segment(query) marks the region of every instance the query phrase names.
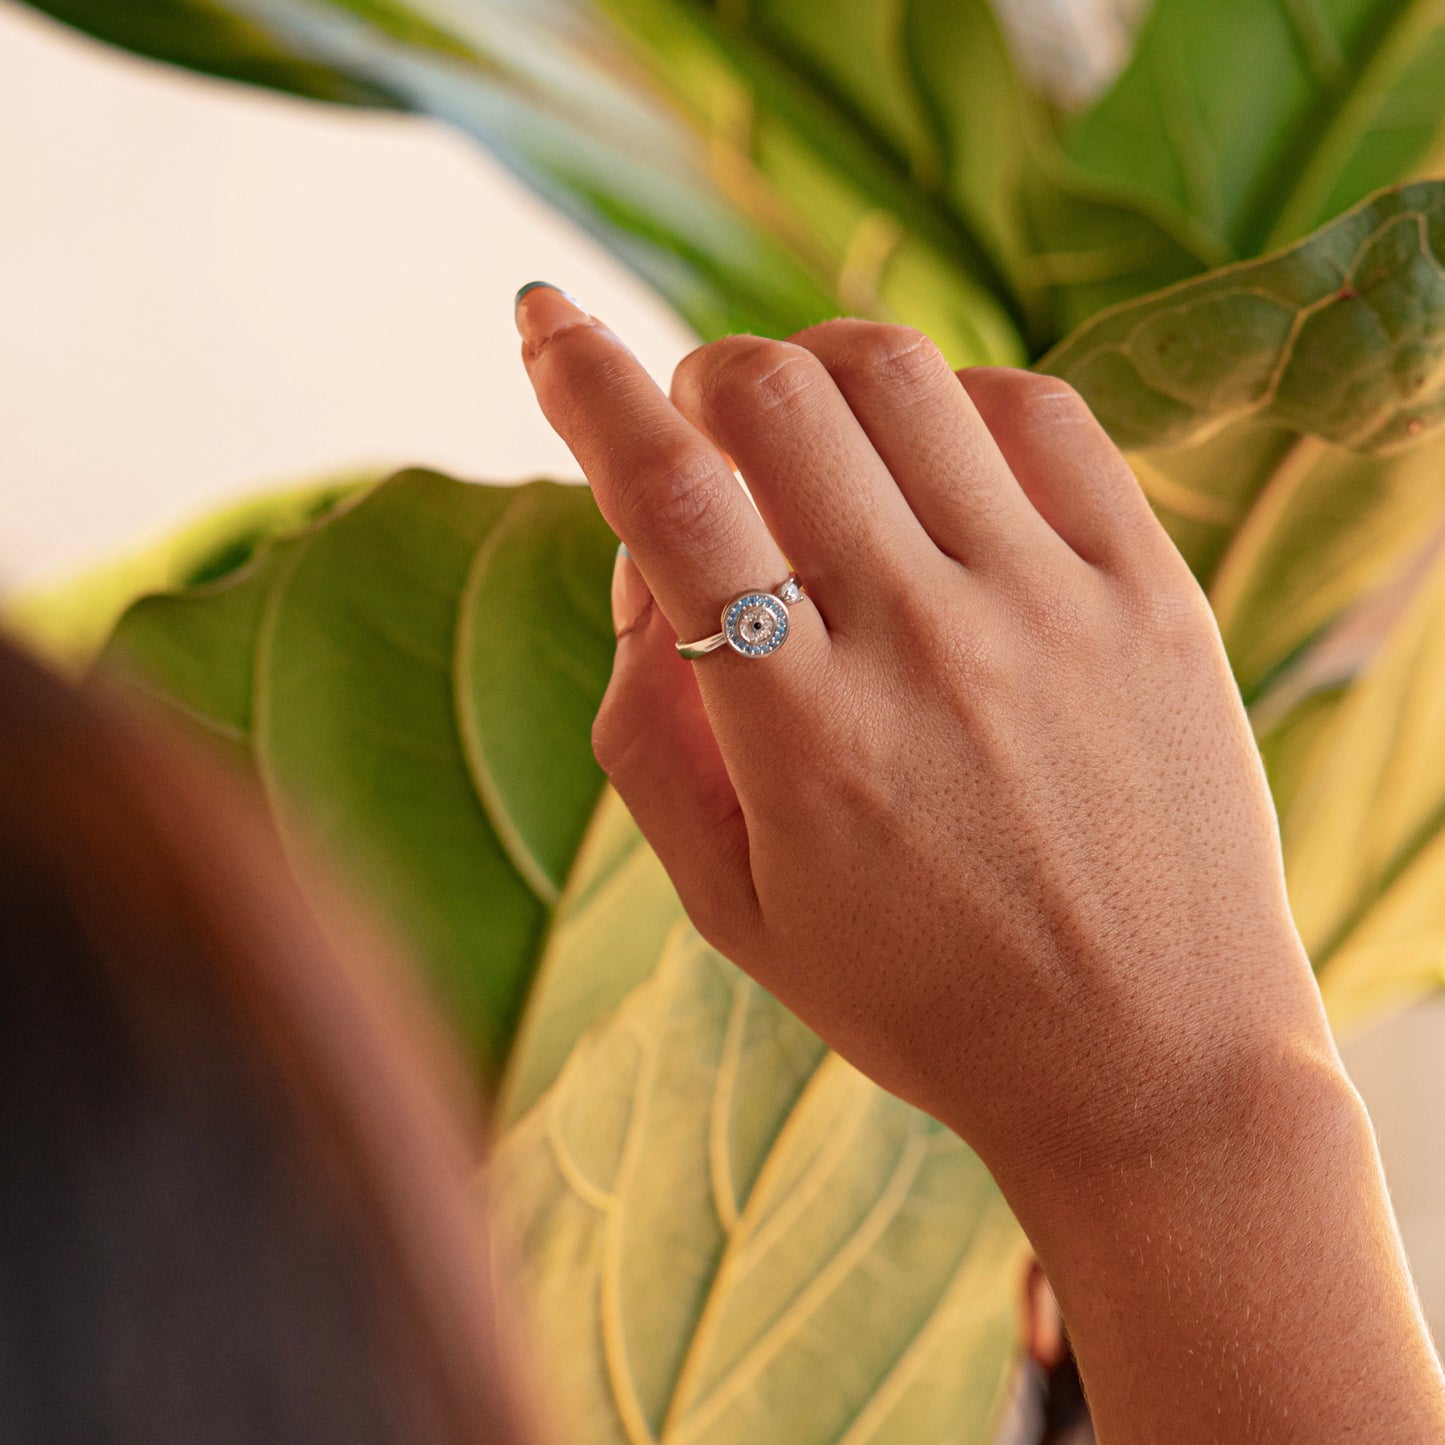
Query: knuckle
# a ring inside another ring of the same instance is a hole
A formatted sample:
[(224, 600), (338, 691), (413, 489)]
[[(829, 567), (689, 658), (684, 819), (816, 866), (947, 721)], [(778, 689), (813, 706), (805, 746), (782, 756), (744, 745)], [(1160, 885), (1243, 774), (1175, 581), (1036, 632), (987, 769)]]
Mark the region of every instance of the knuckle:
[(908, 389), (948, 368), (941, 353), (931, 339), (916, 329), (901, 325), (869, 324), (853, 329), (836, 352), (835, 366), (849, 376), (867, 382)]
[(675, 399), (681, 393), (697, 393), (701, 391), (703, 378), (715, 361), (720, 352), (734, 338), (728, 337), (696, 347), (685, 355), (674, 367), (671, 384), (671, 393)]
[(1056, 400), (1062, 403), (1082, 403), (1082, 398), (1073, 385), (1063, 378), (1048, 373), (1019, 368), (1007, 368), (1003, 370), (1008, 383), (1035, 400)]
[(630, 474), (622, 488), (621, 503), (627, 526), (638, 533), (665, 537), (669, 543), (700, 545), (708, 542), (719, 525), (728, 490), (735, 484), (711, 449), (687, 442), (672, 442), (648, 454)]
[(629, 759), (635, 747), (639, 731), (627, 723), (619, 695), (615, 687), (609, 689), (594, 719), (591, 730), (591, 743), (594, 755), (604, 774), (614, 781), (626, 774)]
[(1011, 367), (974, 367), (963, 373), (970, 385), (983, 386), (1001, 399), (1037, 407), (1056, 408), (1062, 411), (1088, 411), (1086, 403), (1074, 386), (1062, 378), (1046, 373)]
[(802, 348), (787, 343), (752, 337), (729, 338), (727, 344), (716, 343), (720, 350), (708, 370), (708, 376), (703, 389), (709, 412), (729, 419), (741, 413), (787, 413), (806, 409), (826, 376), (816, 358)]
[(794, 334), (789, 341), (811, 349), (815, 346), (826, 352), (836, 351), (846, 344), (848, 338), (859, 330), (873, 324), (857, 317), (845, 316), (836, 316), (817, 323)]
[(1130, 587), (1128, 609), (1129, 626), (1139, 640), (1153, 652), (1164, 651), (1189, 660), (1197, 659), (1216, 648), (1217, 628), (1212, 611), (1203, 593), (1191, 575), (1181, 569), (1171, 569), (1135, 583)]
[(706, 888), (690, 888), (683, 902), (689, 920), (701, 938), (715, 950), (735, 962), (743, 952), (744, 932), (740, 927), (734, 910), (718, 891)]
[(1055, 656), (1072, 652), (1081, 640), (1096, 630), (1098, 614), (1087, 589), (1079, 585), (1079, 579), (1045, 577), (1024, 588), (1017, 602), (1019, 613), (1033, 647), (1047, 655)]
[(1095, 424), (1093, 413), (1083, 397), (1071, 384), (1057, 377), (1028, 373), (1033, 378), (1024, 392), (1025, 402), (1035, 420), (1047, 424), (1074, 426)]
[(1033, 372), (1023, 372), (1028, 379), (1026, 384), (1031, 396), (1036, 400), (1053, 401), (1062, 405), (1081, 407), (1085, 405), (1082, 396), (1074, 386), (1065, 379), (1045, 373)]

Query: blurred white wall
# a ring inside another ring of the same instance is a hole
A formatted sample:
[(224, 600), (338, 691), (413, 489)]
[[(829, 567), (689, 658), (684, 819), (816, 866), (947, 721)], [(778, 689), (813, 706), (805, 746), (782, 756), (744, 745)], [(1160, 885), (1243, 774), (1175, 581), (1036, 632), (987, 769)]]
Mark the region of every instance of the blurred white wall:
[[(535, 277), (559, 282), (607, 318), (660, 378), (692, 344), (684, 327), (644, 287), (460, 138), (423, 122), (347, 113), (205, 80), (113, 53), (0, 0), (0, 586), (41, 582), (146, 538), (230, 495), (358, 464), (424, 462), (475, 477), (576, 476), (574, 464), (538, 414), (519, 365), (510, 309), (516, 286)], [(1404, 1231), (1437, 1336), (1445, 1337), (1445, 1004), (1436, 1003), (1380, 1025), (1346, 1049), (1351, 1068), (1375, 1115)], [(1014, 0), (1016, 40), (1050, 63), (1046, 40), (1062, 0)], [(1137, 13), (1135, 0), (1071, 0), (1077, 11)]]
[(0, 585), (37, 583), (153, 534), (222, 498), (355, 464), (424, 462), (470, 476), (509, 479), (537, 473), (577, 476), (575, 465), (540, 417), (520, 368), (510, 309), (517, 286), (536, 277), (561, 283), (614, 325), (660, 376), (692, 345), (685, 327), (646, 288), (460, 137), (425, 121), (357, 114), (216, 82), (119, 54), (0, 0)]

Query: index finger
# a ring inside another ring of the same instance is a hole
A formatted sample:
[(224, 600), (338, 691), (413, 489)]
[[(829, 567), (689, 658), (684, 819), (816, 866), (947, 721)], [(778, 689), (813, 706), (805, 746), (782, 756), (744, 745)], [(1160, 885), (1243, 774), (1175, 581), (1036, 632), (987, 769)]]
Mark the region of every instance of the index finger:
[(604, 517), (630, 549), (673, 628), (688, 640), (717, 633), (722, 606), (745, 590), (774, 590), (788, 575), (783, 555), (720, 451), (683, 417), (616, 336), (557, 289), (543, 283), (519, 293), (517, 317), (526, 368), (544, 414), (580, 464)]

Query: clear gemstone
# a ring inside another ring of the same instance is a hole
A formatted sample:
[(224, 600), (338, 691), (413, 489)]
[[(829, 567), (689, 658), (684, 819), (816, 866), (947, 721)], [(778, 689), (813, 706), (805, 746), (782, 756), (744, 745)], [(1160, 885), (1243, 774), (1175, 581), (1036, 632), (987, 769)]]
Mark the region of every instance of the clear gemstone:
[(770, 642), (778, 629), (778, 617), (762, 603), (753, 603), (743, 609), (736, 623), (738, 633), (746, 642), (756, 645)]

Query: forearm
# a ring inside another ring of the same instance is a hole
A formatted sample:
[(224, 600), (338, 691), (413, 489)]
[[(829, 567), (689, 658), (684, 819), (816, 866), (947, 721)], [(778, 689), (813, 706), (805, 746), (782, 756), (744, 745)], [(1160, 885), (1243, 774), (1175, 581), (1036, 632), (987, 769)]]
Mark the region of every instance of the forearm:
[(1288, 1049), (1227, 1081), (1228, 1105), (1205, 1108), (1140, 1157), (1020, 1173), (1007, 1187), (1060, 1299), (1103, 1445), (1202, 1445), (1207, 1442), (1445, 1441), (1445, 1388), (1406, 1272), (1371, 1130), (1362, 1105), (1330, 1053)]

